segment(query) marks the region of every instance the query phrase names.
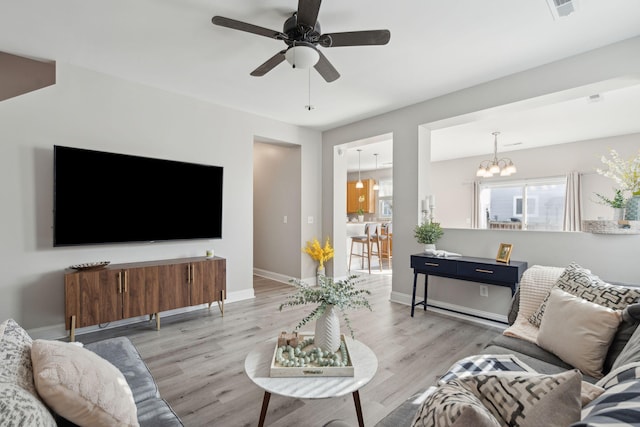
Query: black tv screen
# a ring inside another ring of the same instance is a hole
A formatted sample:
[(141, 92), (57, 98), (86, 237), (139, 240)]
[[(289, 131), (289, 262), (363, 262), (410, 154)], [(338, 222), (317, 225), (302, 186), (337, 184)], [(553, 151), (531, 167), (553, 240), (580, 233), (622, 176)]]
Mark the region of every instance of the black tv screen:
[(60, 246), (195, 239), (213, 239), (222, 237), (222, 213), (223, 167), (119, 154), (54, 145), (54, 246)]

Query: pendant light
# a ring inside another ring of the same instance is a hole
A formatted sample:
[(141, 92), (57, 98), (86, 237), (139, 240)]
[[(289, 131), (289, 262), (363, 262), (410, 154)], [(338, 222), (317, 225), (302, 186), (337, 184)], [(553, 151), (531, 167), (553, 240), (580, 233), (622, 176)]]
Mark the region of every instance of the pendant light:
[[(379, 186), (377, 181), (376, 181), (373, 186), (372, 188), (374, 191), (378, 191), (379, 190)], [(377, 172), (377, 158), (378, 154), (376, 153), (374, 154), (375, 158), (375, 168)]]
[(517, 171), (516, 167), (510, 158), (504, 158), (498, 159), (497, 154), (497, 137), (501, 132), (493, 132), (494, 138), (494, 158), (491, 160), (485, 160), (481, 162), (475, 176), (487, 178), (491, 177), (495, 174), (499, 174), (501, 176), (509, 176)]
[(362, 189), (364, 186), (361, 180), (361, 165), (360, 163), (361, 149), (357, 149), (358, 153), (358, 161), (359, 165), (358, 170), (358, 180), (356, 184), (355, 188), (360, 189)]

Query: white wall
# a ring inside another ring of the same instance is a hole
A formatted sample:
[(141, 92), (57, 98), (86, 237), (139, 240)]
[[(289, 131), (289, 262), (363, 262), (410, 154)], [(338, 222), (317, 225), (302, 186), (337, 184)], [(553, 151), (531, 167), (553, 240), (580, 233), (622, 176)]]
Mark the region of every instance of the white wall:
[[(610, 179), (596, 173), (597, 168), (606, 168), (600, 160), (603, 155), (608, 155), (610, 149), (616, 149), (623, 158), (629, 158), (637, 154), (640, 147), (640, 133), (606, 138), (602, 138), (531, 149), (514, 151), (507, 153), (518, 168), (518, 173), (508, 178), (479, 179), (483, 182), (497, 182), (509, 180), (563, 176), (572, 170), (582, 174), (583, 203), (583, 219), (612, 218), (613, 213), (612, 208), (595, 203), (594, 193), (599, 193), (613, 199), (615, 182)], [(472, 184), (476, 179), (475, 172), (480, 162), (490, 156), (476, 156), (436, 162), (432, 163), (433, 192), (436, 196), (437, 204), (436, 219), (444, 228), (469, 228), (472, 211)]]
[[(430, 165), (426, 152), (430, 145), (429, 138), (417, 129), (422, 126), (428, 128), (430, 123), (559, 92), (570, 90), (612, 79), (629, 78), (636, 83), (640, 74), (640, 36), (619, 43), (502, 78), (378, 116), (340, 127), (323, 133), (323, 157), (326, 164), (323, 179), (325, 188), (332, 188), (332, 172), (328, 165), (332, 159), (334, 146), (389, 132), (393, 132), (394, 186), (394, 266), (392, 299), (407, 302), (412, 290), (413, 274), (409, 262), (410, 255), (422, 251), (413, 236), (413, 228), (419, 220), (419, 201), (430, 188)], [(640, 236), (596, 236), (580, 233), (550, 233), (512, 232), (507, 237), (515, 243), (514, 258), (534, 262), (537, 258), (562, 266), (570, 256), (587, 261), (588, 267), (611, 280), (632, 280), (636, 282), (640, 276), (638, 267), (630, 255), (637, 252)], [(475, 230), (446, 230), (441, 243), (445, 249), (461, 251), (465, 254), (481, 257), (494, 258), (503, 235)], [(479, 300), (476, 287), (472, 296), (450, 290), (450, 280), (433, 289), (445, 303), (457, 304), (472, 310), (496, 313), (502, 316), (506, 315), (507, 300), (503, 298)], [(332, 218), (333, 194), (326, 191), (323, 195), (324, 230), (338, 229)], [(343, 271), (335, 271), (336, 276), (344, 275)], [(612, 260), (617, 268), (611, 270)], [(521, 253), (519, 248), (529, 248)]]
[(275, 272), (287, 277), (300, 277), (300, 265), (301, 205), (301, 178), (300, 146), (256, 142), (254, 146), (254, 196), (253, 219), (254, 241), (254, 270), (269, 274)]
[[(231, 110), (79, 68), (68, 64), (57, 63), (57, 85), (0, 102), (0, 192), (2, 199), (0, 214), (0, 262), (3, 268), (0, 283), (0, 319), (13, 318), (28, 329), (45, 328), (41, 335), (62, 337), (64, 320), (63, 269), (73, 264), (102, 260), (116, 263), (203, 255), (206, 248), (213, 247), (218, 255), (227, 258), (227, 285), (229, 300), (253, 297), (252, 281), (253, 261), (252, 203), (253, 197), (252, 166), (254, 138), (277, 140), (301, 146), (302, 190), (301, 210), (303, 215), (320, 216), (321, 161), (320, 152), (321, 137), (318, 132)], [(224, 166), (223, 238), (221, 240), (52, 248), (52, 148), (54, 144)], [(303, 226), (299, 245), (318, 234), (321, 226), (317, 223)]]

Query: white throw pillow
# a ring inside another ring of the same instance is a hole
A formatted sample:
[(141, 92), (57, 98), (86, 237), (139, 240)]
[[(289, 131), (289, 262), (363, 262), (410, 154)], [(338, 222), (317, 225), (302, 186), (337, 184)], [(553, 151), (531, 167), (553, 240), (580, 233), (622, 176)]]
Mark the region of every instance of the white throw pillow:
[(121, 372), (109, 362), (85, 348), (58, 341), (35, 340), (32, 345), (31, 355), (34, 371), (36, 389), (45, 402), (60, 415), (78, 425), (105, 426), (138, 426), (137, 411), (130, 387)]
[(609, 347), (621, 321), (620, 311), (602, 306), (572, 295), (557, 288), (551, 289), (537, 339), (537, 344), (586, 374), (595, 378), (601, 378), (603, 365)]

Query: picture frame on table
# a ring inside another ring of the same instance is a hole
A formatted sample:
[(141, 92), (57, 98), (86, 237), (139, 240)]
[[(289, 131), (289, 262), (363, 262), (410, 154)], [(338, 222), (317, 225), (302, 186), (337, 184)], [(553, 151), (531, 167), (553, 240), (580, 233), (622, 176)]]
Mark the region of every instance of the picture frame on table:
[(496, 261), (498, 262), (509, 263), (513, 245), (508, 243), (501, 243), (496, 257)]

